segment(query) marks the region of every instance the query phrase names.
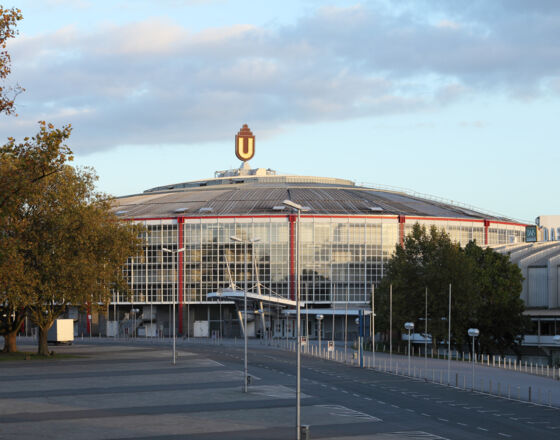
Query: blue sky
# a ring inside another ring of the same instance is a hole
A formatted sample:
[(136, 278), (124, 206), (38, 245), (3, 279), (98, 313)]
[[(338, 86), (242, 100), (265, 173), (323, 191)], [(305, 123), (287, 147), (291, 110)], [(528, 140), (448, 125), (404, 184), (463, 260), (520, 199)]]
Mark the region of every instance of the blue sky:
[(8, 43), (13, 62), (12, 79), (27, 89), (17, 100), (18, 117), (0, 120), (0, 137), (22, 137), (36, 132), (38, 119), (61, 125), (71, 123), (74, 129), (70, 144), (76, 155), (76, 164), (93, 166), (99, 175), (98, 189), (119, 196), (170, 183), (211, 177), (216, 170), (240, 166), (234, 154), (234, 135), (247, 122), (257, 137), (253, 167), (272, 168), (284, 173), (348, 178), (357, 182), (401, 187), (465, 203), (522, 220), (532, 220), (540, 214), (560, 214), (557, 173), (560, 156), (558, 125), (560, 95), (560, 3), (553, 0), (433, 1), (335, 1), (121, 0), (22, 0), (13, 4), (23, 12), (19, 38)]

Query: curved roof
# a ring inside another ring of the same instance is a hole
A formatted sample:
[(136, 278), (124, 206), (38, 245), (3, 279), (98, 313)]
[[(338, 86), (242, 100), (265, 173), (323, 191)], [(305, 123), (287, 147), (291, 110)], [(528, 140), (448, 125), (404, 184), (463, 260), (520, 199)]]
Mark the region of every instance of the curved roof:
[(114, 213), (124, 218), (162, 218), (186, 216), (199, 217), (255, 215), (276, 215), (290, 212), (281, 204), (284, 200), (289, 199), (310, 209), (306, 214), (317, 215), (403, 215), (407, 216), (476, 219), (484, 219), (500, 221), (513, 221), (510, 219), (493, 215), (443, 202), (396, 191), (358, 186), (348, 180), (307, 176), (279, 175), (261, 175), (259, 176), (233, 176), (175, 184), (150, 189), (140, 194), (121, 197), (115, 199)]
[(403, 215), (407, 216), (476, 219), (483, 219), (499, 221), (513, 221), (504, 217), (487, 214), (480, 211), (409, 194), (404, 192), (358, 186), (348, 180), (323, 177), (283, 175), (236, 175), (232, 176), (174, 184), (148, 189), (144, 193), (116, 198), (114, 212), (124, 218), (161, 218), (190, 216), (197, 217), (256, 215), (272, 215), (290, 212), (281, 204), (284, 200), (289, 199), (309, 209), (308, 215)]

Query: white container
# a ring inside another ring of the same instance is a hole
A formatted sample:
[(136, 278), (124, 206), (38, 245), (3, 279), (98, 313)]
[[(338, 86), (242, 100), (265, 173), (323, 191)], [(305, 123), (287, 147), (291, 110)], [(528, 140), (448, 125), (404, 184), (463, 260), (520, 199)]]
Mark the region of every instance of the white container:
[(48, 342), (61, 343), (72, 343), (74, 339), (74, 319), (56, 319), (51, 328), (48, 330), (47, 339)]
[(195, 321), (194, 324), (194, 337), (208, 337), (209, 335), (209, 322), (207, 321)]

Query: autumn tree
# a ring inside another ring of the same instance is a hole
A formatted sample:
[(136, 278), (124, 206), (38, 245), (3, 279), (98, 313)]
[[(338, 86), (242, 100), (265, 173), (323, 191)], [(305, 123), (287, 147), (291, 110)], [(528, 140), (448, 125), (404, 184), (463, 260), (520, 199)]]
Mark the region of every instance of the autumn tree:
[(138, 228), (134, 225), (117, 221), (110, 209), (110, 198), (95, 191), (94, 186), (96, 177), (90, 169), (79, 170), (67, 165), (59, 172), (46, 177), (37, 183), (40, 195), (27, 202), (21, 211), (21, 220), (24, 225), (21, 234), (22, 241), (30, 244), (24, 251), (25, 274), (29, 288), (25, 294), (27, 310), (30, 318), (39, 330), (38, 354), (48, 354), (47, 333), (53, 323), (70, 305), (81, 306), (87, 303), (105, 303), (109, 301), (112, 287), (127, 290), (122, 268), (128, 256), (136, 254), (140, 244)]
[(7, 84), (7, 78), (11, 71), (11, 60), (10, 55), (7, 50), (7, 41), (17, 35), (17, 22), (23, 18), (20, 10), (15, 8), (7, 9), (0, 5), (0, 114), (14, 114), (14, 101), (16, 96), (24, 90), (18, 85), (11, 86)]
[(24, 214), (30, 203), (40, 197), (43, 189), (39, 184), (42, 180), (61, 171), (66, 163), (72, 159), (72, 152), (65, 143), (70, 135), (70, 126), (59, 129), (40, 121), (38, 134), (19, 143), (11, 137), (5, 145), (0, 147), (0, 235), (2, 243), (0, 247), (0, 335), (5, 337), (4, 351), (12, 352), (16, 351), (16, 335), (24, 319), (29, 298), (27, 294), (31, 287), (31, 279), (26, 276), (25, 255), (30, 244), (22, 233), (26, 230), (28, 220)]

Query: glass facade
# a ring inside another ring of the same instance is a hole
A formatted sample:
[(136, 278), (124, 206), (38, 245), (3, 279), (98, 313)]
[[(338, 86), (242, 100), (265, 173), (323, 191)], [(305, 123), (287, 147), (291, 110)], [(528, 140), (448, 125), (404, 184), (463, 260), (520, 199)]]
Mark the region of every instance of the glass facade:
[[(234, 286), (242, 290), (245, 277), (245, 255), (247, 258), (247, 277), (250, 291), (257, 291), (257, 281), (263, 294), (274, 294), (293, 299), (296, 268), (295, 233), (296, 225), (294, 217), (287, 216), (265, 217), (203, 218), (191, 219), (147, 220), (142, 222), (147, 228), (143, 253), (130, 258), (123, 269), (130, 276), (131, 298), (128, 293), (114, 292), (113, 303), (170, 304), (173, 300), (173, 294), (181, 294), (182, 298), (177, 297), (177, 302), (199, 304), (207, 303), (207, 293)], [(400, 239), (398, 217), (326, 217), (315, 216), (301, 218), (301, 286), (302, 300), (323, 307), (348, 303), (361, 304), (368, 303), (372, 284), (377, 284), (383, 276), (385, 266)], [(487, 234), (489, 244), (505, 244), (524, 241), (524, 225), (493, 223), (486, 227), (483, 221), (424, 219), (406, 219), (403, 232), (408, 234), (416, 222), (427, 227), (434, 225), (447, 231), (452, 240), (464, 245), (472, 239), (483, 245)], [(245, 244), (231, 240), (232, 235), (250, 242), (245, 253)]]

